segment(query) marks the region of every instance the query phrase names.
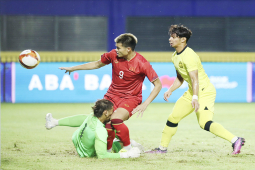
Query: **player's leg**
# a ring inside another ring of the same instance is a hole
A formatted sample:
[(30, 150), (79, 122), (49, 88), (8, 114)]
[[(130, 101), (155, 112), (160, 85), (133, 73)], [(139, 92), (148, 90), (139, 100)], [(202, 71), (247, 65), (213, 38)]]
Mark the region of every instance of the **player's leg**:
[(112, 125), (111, 126), (111, 122), (108, 122), (105, 126), (106, 129), (108, 133), (107, 142), (107, 151), (110, 152), (112, 151), (113, 141), (115, 137), (115, 131)]
[(212, 121), (214, 113), (214, 105), (216, 94), (215, 87), (214, 89), (213, 85), (209, 85), (205, 91), (205, 93), (202, 92), (200, 96), (199, 97), (200, 103), (200, 107), (197, 113), (196, 113), (199, 124), (201, 128), (214, 134), (232, 143), (233, 145), (234, 152), (232, 153), (235, 154), (240, 153), (241, 146), (243, 145), (245, 141), (243, 138), (239, 138), (227, 130), (220, 124)]
[(121, 140), (123, 144), (123, 148), (127, 150), (131, 149), (130, 139), (129, 135), (129, 131), (128, 127), (123, 122), (129, 118), (129, 113), (126, 109), (122, 108), (118, 108), (113, 114), (111, 117), (111, 124), (114, 128), (116, 130), (116, 134), (120, 140)]
[(78, 136), (80, 132), (78, 128), (73, 134), (72, 137), (72, 141), (76, 150), (80, 157), (82, 157), (83, 153), (82, 152), (79, 148), (79, 145), (80, 139), (76, 137)]
[(201, 128), (214, 134), (222, 138), (231, 142), (231, 141), (235, 136), (223, 127), (223, 126), (218, 123), (212, 121), (213, 115), (213, 113), (209, 110), (201, 110), (196, 113), (199, 124)]
[(192, 107), (191, 102), (181, 97), (176, 103), (171, 114), (169, 116), (165, 126), (163, 130), (162, 135), (160, 146), (164, 149), (166, 149), (168, 146), (172, 137), (176, 132), (178, 127), (178, 123), (185, 117), (194, 111), (194, 110)]
[(115, 138), (112, 145), (112, 152), (117, 153), (123, 148), (123, 144), (119, 139)]
[(123, 144), (123, 148), (127, 150), (131, 149), (132, 148), (131, 146), (129, 134), (129, 130), (127, 126), (123, 123), (124, 121), (130, 119), (128, 118), (132, 116), (132, 110), (138, 106), (141, 102), (141, 101), (135, 98), (131, 99), (123, 99), (123, 98), (118, 101), (118, 107), (112, 115), (111, 117), (111, 121), (112, 125), (116, 130), (116, 134)]
[(49, 130), (58, 125), (58, 120), (53, 118), (51, 113), (47, 113), (45, 119), (46, 121), (45, 125), (46, 129), (48, 129)]
[[(108, 133), (107, 142), (107, 151), (110, 152), (112, 151), (113, 139), (114, 141), (115, 135), (115, 130), (113, 126), (112, 127), (111, 122), (108, 122), (105, 126), (106, 129)], [(114, 112), (117, 108), (117, 105), (115, 101), (119, 101), (117, 100), (115, 100), (111, 97), (106, 95), (105, 94), (104, 99), (106, 99), (110, 101), (114, 104)]]
[(171, 114), (169, 116), (165, 126), (162, 132), (161, 142), (159, 146), (159, 148), (156, 148), (150, 151), (145, 152), (148, 153), (165, 153), (167, 152), (167, 148), (170, 142), (172, 137), (176, 132), (178, 127), (178, 123), (185, 117), (194, 111), (193, 107), (192, 109), (191, 101), (189, 100), (187, 100), (187, 98), (182, 97), (180, 98), (179, 98), (177, 102), (176, 102)]
[(221, 125), (218, 123), (212, 121), (213, 115), (213, 113), (209, 110), (201, 110), (196, 113), (199, 124), (201, 128), (214, 134), (222, 138), (231, 142), (231, 141), (235, 136), (227, 130)]
[(112, 149), (113, 153), (117, 153), (121, 150), (123, 146), (122, 142), (118, 141), (114, 141), (112, 145)]
[(217, 136), (222, 138), (232, 143), (233, 151), (234, 149), (233, 154), (237, 154), (240, 153), (240, 150), (243, 145), (244, 145), (245, 139), (237, 137), (227, 130), (220, 124), (212, 121), (213, 113), (209, 110), (203, 110), (198, 112), (197, 111), (197, 116), (199, 124), (201, 128), (212, 133)]
[(45, 126), (48, 130), (51, 129), (56, 126), (63, 126), (78, 127), (82, 124), (85, 119), (86, 119), (87, 115), (78, 115), (62, 118), (58, 120), (58, 119), (53, 118), (51, 113), (48, 113), (46, 116), (46, 122)]

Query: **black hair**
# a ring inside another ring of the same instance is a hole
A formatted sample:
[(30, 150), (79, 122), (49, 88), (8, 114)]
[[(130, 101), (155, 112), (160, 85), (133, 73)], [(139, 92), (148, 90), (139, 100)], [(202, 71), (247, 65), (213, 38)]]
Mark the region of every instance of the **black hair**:
[(191, 30), (184, 26), (180, 24), (178, 25), (171, 25), (169, 29), (169, 34), (172, 35), (172, 34), (176, 34), (176, 36), (181, 38), (184, 37), (186, 38), (186, 43), (187, 43), (192, 34)]
[(133, 51), (134, 51), (137, 43), (137, 39), (133, 34), (129, 33), (124, 33), (126, 34), (122, 34), (116, 38), (115, 37), (115, 42), (118, 43), (122, 43), (122, 46), (126, 47), (130, 47), (132, 50)]
[(97, 100), (94, 106), (92, 107), (94, 114), (97, 118), (101, 117), (104, 111), (107, 110), (107, 111), (112, 109), (113, 105), (114, 104), (110, 101), (106, 99), (100, 99), (102, 100)]

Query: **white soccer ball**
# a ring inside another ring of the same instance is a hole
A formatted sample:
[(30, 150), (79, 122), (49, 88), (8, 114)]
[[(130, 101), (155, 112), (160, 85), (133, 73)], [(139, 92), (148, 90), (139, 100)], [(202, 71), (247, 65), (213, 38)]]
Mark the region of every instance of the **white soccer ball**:
[(22, 66), (27, 69), (32, 69), (36, 67), (40, 62), (40, 56), (36, 51), (32, 50), (24, 50), (24, 52), (23, 50), (19, 56), (19, 61)]

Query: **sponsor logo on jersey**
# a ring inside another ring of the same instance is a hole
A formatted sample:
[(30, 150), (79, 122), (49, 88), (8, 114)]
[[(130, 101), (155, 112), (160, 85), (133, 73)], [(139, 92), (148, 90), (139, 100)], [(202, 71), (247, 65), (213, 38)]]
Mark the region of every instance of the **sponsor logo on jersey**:
[(123, 104), (127, 107), (129, 107), (129, 105), (127, 104)]

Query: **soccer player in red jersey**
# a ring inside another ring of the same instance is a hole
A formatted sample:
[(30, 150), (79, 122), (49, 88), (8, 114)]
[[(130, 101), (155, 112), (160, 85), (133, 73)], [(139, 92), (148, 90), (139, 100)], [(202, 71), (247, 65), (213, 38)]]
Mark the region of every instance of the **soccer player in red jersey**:
[[(137, 117), (142, 116), (148, 105), (151, 103), (161, 90), (162, 86), (158, 76), (148, 61), (141, 55), (135, 51), (135, 47), (137, 43), (137, 39), (134, 35), (129, 33), (125, 33), (120, 35), (114, 40), (116, 44), (116, 48), (109, 52), (102, 55), (100, 60), (76, 66), (70, 67), (60, 67), (61, 70), (65, 70), (70, 73), (77, 70), (88, 70), (97, 69), (111, 63), (112, 65), (112, 82), (107, 92), (104, 96), (104, 98), (110, 100), (114, 105), (114, 112), (111, 117), (111, 122), (107, 123), (106, 126), (107, 132), (108, 130), (107, 148), (110, 153), (113, 141), (115, 137), (115, 131), (116, 129), (116, 134), (123, 143), (124, 149), (128, 150), (131, 149), (129, 131), (127, 126), (122, 122), (129, 119), (134, 113), (138, 113)], [(154, 88), (147, 99), (142, 103), (142, 87), (145, 76), (154, 84)]]

